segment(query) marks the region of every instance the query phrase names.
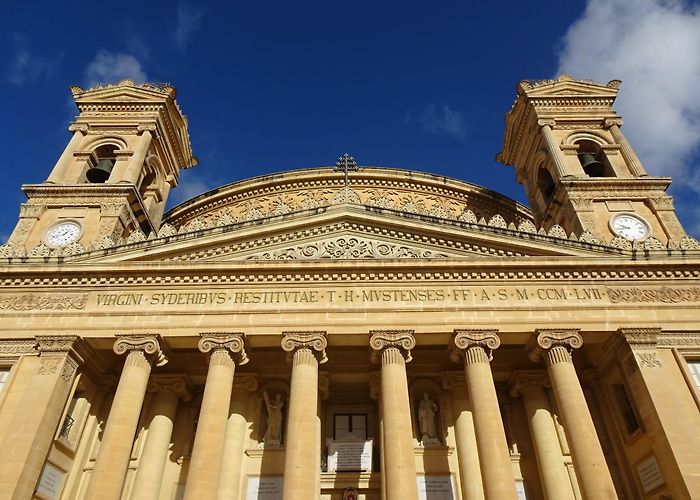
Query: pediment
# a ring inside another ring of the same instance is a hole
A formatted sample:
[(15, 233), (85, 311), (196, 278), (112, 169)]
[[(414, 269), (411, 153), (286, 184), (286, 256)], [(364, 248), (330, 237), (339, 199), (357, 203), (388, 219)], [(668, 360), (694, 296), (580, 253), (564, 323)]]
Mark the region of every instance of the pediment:
[(538, 98), (576, 96), (579, 98), (594, 97), (605, 97), (614, 98), (618, 92), (620, 80), (613, 80), (606, 84), (595, 83), (591, 81), (586, 81), (567, 79), (567, 77), (561, 77), (557, 80), (546, 80), (533, 82), (529, 81), (520, 82), (519, 86), (526, 95), (530, 98)]
[(208, 262), (308, 260), (431, 259), (507, 258), (534, 256), (571, 256), (600, 255), (606, 252), (605, 247), (567, 239), (565, 234), (556, 236), (505, 228), (437, 219), (428, 219), (405, 214), (371, 211), (360, 205), (340, 205), (321, 211), (312, 211), (263, 220), (187, 232), (124, 245), (120, 247), (75, 256), (75, 260), (95, 262), (154, 261)]
[(125, 80), (117, 84), (100, 85), (94, 88), (86, 90), (76, 86), (71, 88), (75, 101), (79, 106), (83, 104), (99, 102), (101, 106), (106, 102), (136, 102), (151, 103), (155, 100), (161, 102), (169, 97), (175, 97), (175, 89), (167, 85), (137, 84), (129, 80)]

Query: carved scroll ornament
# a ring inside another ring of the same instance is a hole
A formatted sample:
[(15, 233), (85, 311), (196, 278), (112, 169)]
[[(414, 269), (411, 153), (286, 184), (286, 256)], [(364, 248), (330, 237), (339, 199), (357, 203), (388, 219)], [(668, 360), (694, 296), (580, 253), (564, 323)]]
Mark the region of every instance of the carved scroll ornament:
[(327, 344), (326, 332), (322, 331), (292, 331), (288, 332), (283, 332), (283, 338), (281, 344), (282, 349), (290, 354), (299, 349), (308, 349), (319, 354), (320, 359), (318, 360), (319, 364), (326, 363), (328, 359), (325, 351)]
[(381, 357), (381, 352), (388, 348), (396, 348), (404, 354), (406, 363), (412, 361), (411, 351), (416, 345), (414, 334), (414, 330), (376, 330), (371, 331), (370, 346), (373, 349), (372, 360), (377, 363)]
[(538, 329), (529, 341), (527, 346), (529, 358), (534, 362), (539, 362), (548, 350), (555, 347), (565, 347), (569, 353), (573, 349), (577, 349), (583, 346), (583, 339), (579, 333), (580, 329)]
[(118, 335), (113, 347), (113, 351), (118, 355), (122, 355), (132, 351), (143, 351), (144, 354), (153, 358), (155, 366), (162, 366), (167, 364), (168, 360), (161, 348), (159, 341), (158, 336), (153, 334), (129, 334), (125, 335)]
[(450, 358), (455, 362), (460, 362), (463, 358), (466, 350), (475, 347), (480, 347), (487, 353), (489, 360), (492, 358), (492, 351), (496, 349), (500, 346), (501, 342), (498, 334), (498, 330), (492, 329), (456, 329), (452, 345), (450, 351)]
[(237, 364), (244, 365), (250, 361), (245, 350), (245, 334), (241, 332), (231, 333), (221, 333), (215, 332), (213, 333), (202, 333), (198, 346), (199, 350), (204, 353), (210, 353), (219, 350), (226, 350), (238, 356)]

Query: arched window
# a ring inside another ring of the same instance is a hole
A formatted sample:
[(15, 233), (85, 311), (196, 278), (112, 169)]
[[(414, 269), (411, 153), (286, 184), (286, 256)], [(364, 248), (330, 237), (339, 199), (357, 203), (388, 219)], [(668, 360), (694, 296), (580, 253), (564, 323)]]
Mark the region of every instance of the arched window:
[(109, 178), (113, 169), (116, 160), (116, 156), (115, 152), (118, 148), (118, 146), (110, 144), (106, 144), (96, 148), (94, 152), (97, 158), (97, 164), (86, 172), (86, 177), (90, 183), (105, 183)]
[(582, 140), (575, 143), (579, 146), (578, 151), (578, 159), (582, 166), (584, 171), (588, 176), (593, 178), (598, 177), (615, 177), (614, 171), (604, 152), (598, 143), (588, 140)]
[(553, 179), (551, 175), (547, 169), (543, 167), (540, 167), (537, 174), (537, 186), (541, 193), (544, 199), (545, 204), (549, 204), (553, 195), (555, 191), (555, 184)]

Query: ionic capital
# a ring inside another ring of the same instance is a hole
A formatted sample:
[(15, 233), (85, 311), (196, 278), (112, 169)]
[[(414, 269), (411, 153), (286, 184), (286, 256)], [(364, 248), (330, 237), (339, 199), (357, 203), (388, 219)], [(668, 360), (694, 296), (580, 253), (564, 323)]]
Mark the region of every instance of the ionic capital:
[(564, 347), (570, 353), (572, 349), (577, 349), (583, 346), (583, 339), (579, 333), (580, 329), (537, 329), (527, 344), (528, 356), (534, 362), (538, 362), (542, 359), (546, 352), (555, 347)]
[(496, 349), (500, 346), (501, 342), (496, 329), (455, 329), (453, 341), (450, 347), (450, 357), (453, 362), (461, 362), (469, 349), (476, 348), (482, 349), (488, 357), (489, 361), (492, 359), (492, 351)]
[(542, 118), (538, 120), (537, 124), (541, 127), (548, 126), (552, 129), (556, 124), (556, 120), (552, 118), (547, 119), (543, 118)]
[(325, 363), (328, 359), (326, 355), (327, 340), (325, 331), (289, 331), (283, 333), (283, 338), (281, 342), (281, 346), (283, 350), (291, 355), (299, 349), (307, 349), (316, 355), (319, 364)]
[(531, 388), (538, 388), (549, 387), (550, 383), (545, 371), (539, 370), (518, 370), (513, 373), (509, 379), (510, 395), (513, 397), (519, 397), (524, 392)]
[(240, 332), (209, 332), (207, 333), (200, 333), (200, 339), (198, 343), (198, 349), (205, 354), (212, 354), (218, 351), (226, 351), (236, 355), (236, 363), (239, 365), (244, 365), (250, 361), (245, 350), (245, 341), (246, 337), (244, 333)]
[(184, 375), (155, 375), (150, 377), (149, 382), (147, 387), (147, 391), (153, 393), (164, 391), (172, 391), (173, 393), (184, 401), (190, 401), (192, 392), (192, 384), (188, 377)]
[(441, 384), (444, 390), (451, 390), (456, 389), (466, 391), (466, 382), (465, 375), (464, 371), (446, 371), (442, 373), (441, 380)]
[(373, 351), (371, 357), (372, 361), (376, 363), (380, 362), (383, 351), (388, 348), (392, 348), (397, 349), (403, 356), (406, 363), (412, 361), (411, 351), (416, 345), (414, 334), (414, 330), (374, 330), (370, 332), (370, 346)]
[(89, 128), (89, 125), (85, 123), (78, 123), (74, 122), (69, 125), (68, 129), (70, 132), (74, 132), (79, 131), (84, 134), (88, 132)]
[(117, 339), (113, 346), (113, 351), (118, 355), (139, 351), (143, 352), (144, 356), (151, 362), (158, 366), (162, 366), (167, 364), (168, 360), (162, 348), (164, 346), (163, 341), (160, 335), (152, 334), (117, 334)]
[(137, 130), (139, 134), (145, 131), (154, 132), (155, 132), (157, 128), (155, 123), (141, 123), (137, 126)]
[(615, 125), (619, 127), (623, 125), (623, 119), (620, 117), (609, 117), (604, 119), (603, 124), (606, 129), (611, 127), (611, 126)]

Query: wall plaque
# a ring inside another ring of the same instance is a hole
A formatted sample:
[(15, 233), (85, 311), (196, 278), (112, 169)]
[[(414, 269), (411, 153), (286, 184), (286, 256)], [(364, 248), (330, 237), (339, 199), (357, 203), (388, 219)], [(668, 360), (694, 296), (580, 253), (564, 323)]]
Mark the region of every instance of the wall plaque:
[(644, 492), (647, 493), (664, 484), (664, 479), (655, 456), (651, 455), (646, 459), (636, 465), (636, 469)]
[(372, 457), (372, 446), (373, 440), (352, 440), (332, 441), (328, 441), (328, 472), (345, 471), (371, 471)]
[(60, 495), (66, 474), (67, 473), (47, 461), (44, 465), (39, 481), (36, 492), (36, 496), (45, 500), (56, 500)]
[(419, 500), (455, 500), (455, 493), (454, 478), (450, 475), (417, 475), (418, 495)]
[(249, 476), (248, 480), (246, 500), (282, 500), (282, 493), (283, 477), (269, 477)]

